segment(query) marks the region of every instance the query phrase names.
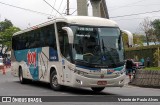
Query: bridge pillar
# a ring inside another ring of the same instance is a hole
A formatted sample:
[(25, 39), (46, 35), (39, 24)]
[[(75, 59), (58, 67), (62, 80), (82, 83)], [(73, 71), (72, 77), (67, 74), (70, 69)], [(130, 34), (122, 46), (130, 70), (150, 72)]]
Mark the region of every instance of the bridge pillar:
[(77, 15), (80, 16), (88, 16), (88, 11), (87, 0), (77, 0)]
[(101, 1), (102, 0), (90, 0), (92, 6), (93, 12), (93, 16), (97, 17), (101, 17), (100, 5)]

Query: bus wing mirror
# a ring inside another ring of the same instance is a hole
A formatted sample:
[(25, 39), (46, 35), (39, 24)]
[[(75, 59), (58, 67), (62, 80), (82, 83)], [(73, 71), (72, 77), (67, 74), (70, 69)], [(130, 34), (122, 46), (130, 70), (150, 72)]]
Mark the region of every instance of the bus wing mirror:
[(68, 39), (69, 39), (69, 43), (72, 44), (73, 42), (73, 30), (72, 32), (71, 28), (67, 27), (62, 27), (63, 30), (67, 31)]

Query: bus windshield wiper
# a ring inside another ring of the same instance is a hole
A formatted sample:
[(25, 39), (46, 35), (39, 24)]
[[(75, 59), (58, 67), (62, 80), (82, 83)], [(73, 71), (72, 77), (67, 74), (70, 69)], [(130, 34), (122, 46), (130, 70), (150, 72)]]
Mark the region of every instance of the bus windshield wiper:
[(89, 62), (79, 59), (74, 60), (78, 62), (88, 63), (89, 63)]
[(112, 61), (113, 61), (114, 65), (116, 63), (110, 52), (111, 51), (108, 51), (109, 50), (105, 47), (103, 39), (102, 40), (102, 44), (103, 54), (105, 54), (105, 49), (106, 49), (109, 55), (110, 56)]

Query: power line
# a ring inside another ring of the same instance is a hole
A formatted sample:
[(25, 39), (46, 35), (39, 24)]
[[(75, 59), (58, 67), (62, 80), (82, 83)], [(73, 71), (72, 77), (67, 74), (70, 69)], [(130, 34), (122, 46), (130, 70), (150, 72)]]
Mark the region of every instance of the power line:
[[(20, 9), (31, 12), (43, 15), (47, 16), (51, 16), (51, 14), (43, 13), (44, 12), (35, 11), (33, 10), (20, 7), (9, 4), (1, 2), (0, 3), (1, 4), (6, 5), (12, 7), (19, 9)], [(153, 13), (160, 12), (160, 10), (158, 10), (156, 11), (146, 12), (142, 13), (132, 14), (128, 15), (124, 15), (111, 17), (109, 18), (116, 18), (129, 16), (138, 15), (144, 14)], [(76, 12), (78, 10), (75, 10), (72, 14)], [(62, 14), (58, 12), (61, 16), (62, 16)], [(53, 9), (57, 11), (55, 8)], [(52, 5), (51, 7), (53, 8)], [(46, 0), (44, 0), (44, 1), (45, 1)], [(47, 2), (47, 4), (48, 4), (48, 3)], [(50, 4), (49, 3), (49, 5), (50, 5)], [(64, 11), (64, 10), (63, 9), (63, 11)], [(52, 14), (52, 16), (53, 16), (53, 15)]]
[[(143, 18), (129, 18), (131, 19), (127, 18), (129, 19), (119, 19), (114, 21), (123, 21), (128, 20), (141, 19), (145, 19)], [(160, 17), (160, 16), (152, 16), (148, 18), (154, 18), (152, 17), (156, 18), (154, 17)]]
[(60, 7), (59, 5), (58, 11), (59, 11), (62, 5), (63, 1), (64, 0), (61, 0)]
[(73, 15), (77, 10), (77, 9), (70, 14)]
[(63, 9), (62, 11), (62, 15), (67, 6), (67, 4), (66, 4)]
[[(56, 1), (56, 0), (55, 0), (53, 6), (54, 8)], [(53, 7), (51, 13), (51, 15), (53, 11)]]
[(33, 10), (20, 7), (9, 4), (1, 2), (0, 3), (1, 4), (5, 5), (19, 9), (25, 10), (26, 11), (33, 12), (39, 14), (48, 16), (52, 14), (42, 13), (44, 12), (35, 11)]
[(130, 5), (136, 4), (140, 2), (143, 2), (145, 0), (141, 0), (131, 3), (121, 6), (118, 7), (114, 9), (110, 9), (113, 10), (111, 11), (116, 10), (120, 8), (123, 8)]
[(134, 14), (124, 15), (111, 17), (109, 18), (116, 18), (129, 16), (139, 15), (144, 14), (153, 13), (160, 12), (160, 10), (155, 11), (147, 12)]
[(53, 7), (55, 7), (56, 1), (56, 0), (55, 1)]
[(50, 4), (45, 0), (43, 0), (43, 1), (56, 11), (56, 12), (62, 16), (64, 16), (58, 11)]
[[(58, 12), (60, 10), (63, 0), (61, 0), (60, 7), (59, 5)], [(56, 12), (55, 17), (57, 14)]]
[[(55, 7), (56, 1), (57, 0), (55, 0), (53, 6), (54, 7)], [(54, 9), (52, 7), (51, 15)]]

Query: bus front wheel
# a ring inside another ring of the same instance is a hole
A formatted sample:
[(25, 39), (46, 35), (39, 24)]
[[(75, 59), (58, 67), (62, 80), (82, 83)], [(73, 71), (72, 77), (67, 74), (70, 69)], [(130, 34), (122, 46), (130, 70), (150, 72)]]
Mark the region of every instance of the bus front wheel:
[(91, 87), (91, 89), (95, 92), (100, 92), (106, 88), (104, 87)]
[(50, 80), (50, 85), (52, 89), (56, 91), (60, 90), (62, 86), (58, 84), (58, 80), (56, 71), (54, 71), (51, 73)]

